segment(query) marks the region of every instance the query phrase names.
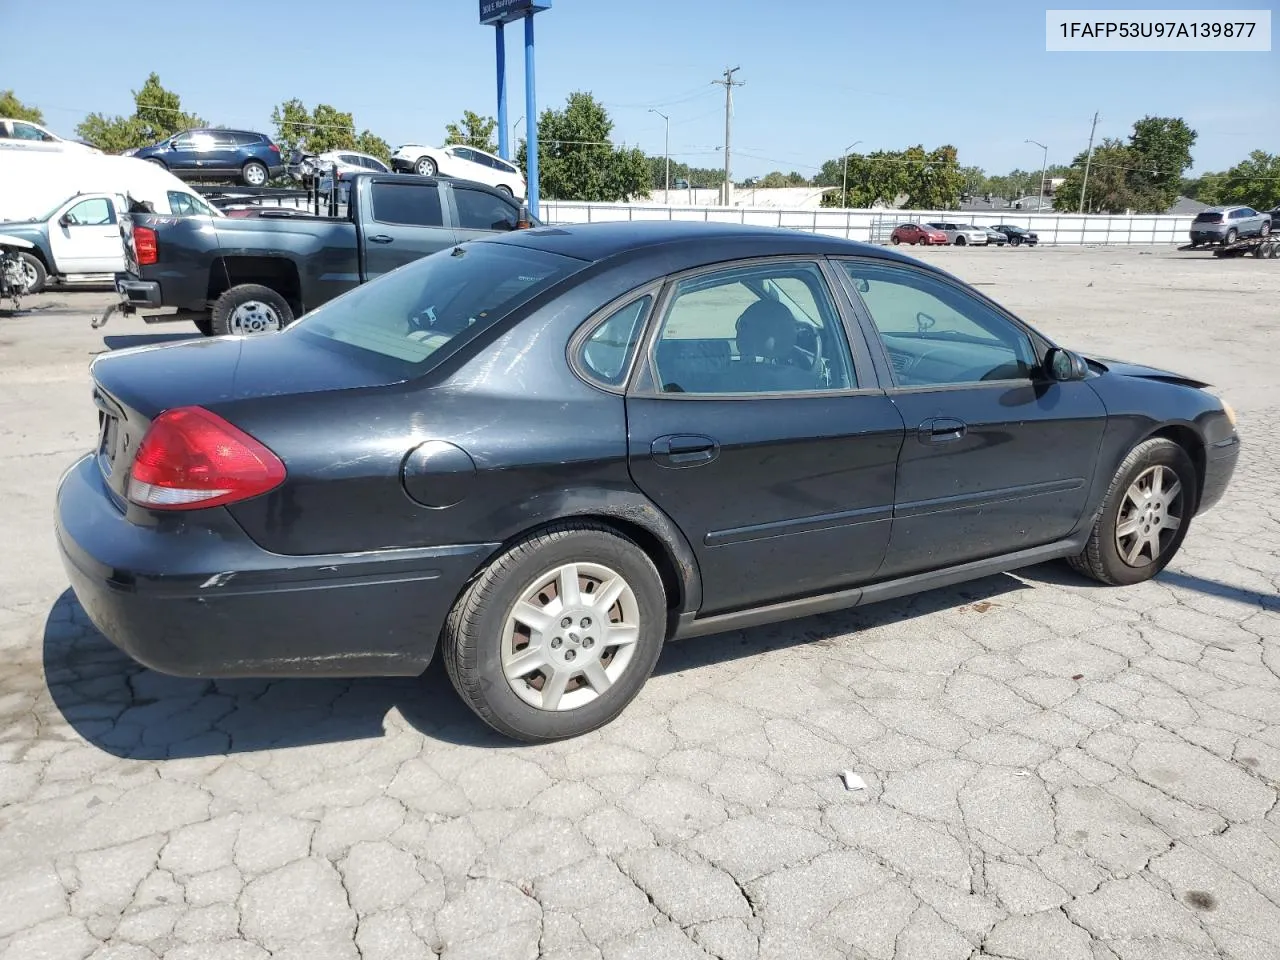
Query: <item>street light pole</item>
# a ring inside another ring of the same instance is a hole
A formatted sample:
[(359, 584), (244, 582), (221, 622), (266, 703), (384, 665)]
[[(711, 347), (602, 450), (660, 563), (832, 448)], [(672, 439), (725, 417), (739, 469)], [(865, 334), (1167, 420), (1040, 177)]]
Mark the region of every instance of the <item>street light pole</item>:
[(1029, 139), (1023, 142), (1040, 146), (1044, 152), (1042, 163), (1042, 173), (1040, 183), (1039, 200), (1037, 212), (1043, 212), (1044, 189), (1045, 183), (1045, 175), (1047, 168), (1047, 146), (1034, 140)]
[(864, 141), (855, 141), (854, 143), (845, 148), (843, 162), (843, 178), (841, 204), (847, 208), (847, 164), (849, 151)]
[(665, 114), (653, 108), (649, 108), (649, 112), (656, 114), (664, 119), (664, 124), (665, 128), (664, 139), (665, 179), (664, 194), (664, 204), (669, 204), (670, 176), (669, 130), (669, 117)]

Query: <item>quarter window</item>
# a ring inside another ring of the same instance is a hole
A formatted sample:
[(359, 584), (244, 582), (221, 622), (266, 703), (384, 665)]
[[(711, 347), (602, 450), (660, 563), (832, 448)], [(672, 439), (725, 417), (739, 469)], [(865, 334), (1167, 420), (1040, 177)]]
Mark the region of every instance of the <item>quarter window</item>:
[(583, 370), (593, 379), (606, 386), (619, 386), (624, 382), (643, 330), (645, 319), (652, 301), (651, 296), (646, 295), (618, 309), (600, 323), (583, 341), (578, 353), (578, 361)]
[(856, 384), (849, 348), (834, 303), (818, 266), (808, 262), (776, 262), (723, 270), (680, 280), (654, 346), (653, 361), (659, 390), (664, 393), (739, 394), (800, 393), (849, 388)]
[(891, 362), (899, 387), (922, 387), (1028, 379), (1036, 362), (1030, 338), (1023, 330), (989, 306), (942, 279), (909, 268), (858, 261), (841, 263), (855, 286), (877, 330)]

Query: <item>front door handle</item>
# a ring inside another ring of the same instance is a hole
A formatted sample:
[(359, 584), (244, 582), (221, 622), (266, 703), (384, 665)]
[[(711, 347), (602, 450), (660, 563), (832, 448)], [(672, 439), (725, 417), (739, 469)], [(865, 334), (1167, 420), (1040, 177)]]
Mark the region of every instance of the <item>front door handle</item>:
[(393, 238), (390, 236), (381, 234), (368, 237), (368, 241), (370, 242), (382, 244), (389, 244), (393, 242)]
[(938, 443), (959, 440), (966, 434), (967, 426), (963, 421), (952, 418), (935, 418), (924, 421), (919, 425), (917, 437), (920, 443)]
[(701, 435), (670, 435), (657, 438), (651, 443), (651, 454), (658, 465), (671, 468), (679, 468), (696, 466), (712, 462), (718, 456), (719, 446), (715, 440)]

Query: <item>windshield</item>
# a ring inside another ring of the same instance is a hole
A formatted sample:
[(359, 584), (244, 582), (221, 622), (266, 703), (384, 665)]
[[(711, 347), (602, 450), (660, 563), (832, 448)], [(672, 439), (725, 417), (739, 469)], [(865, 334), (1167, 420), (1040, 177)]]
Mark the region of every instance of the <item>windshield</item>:
[(480, 242), (451, 248), (409, 264), (321, 306), (284, 332), (313, 337), (367, 351), (409, 366), (406, 374), (424, 372), (434, 355), (451, 342), (494, 324), (547, 288), (587, 265), (582, 261), (517, 246), (493, 242)]

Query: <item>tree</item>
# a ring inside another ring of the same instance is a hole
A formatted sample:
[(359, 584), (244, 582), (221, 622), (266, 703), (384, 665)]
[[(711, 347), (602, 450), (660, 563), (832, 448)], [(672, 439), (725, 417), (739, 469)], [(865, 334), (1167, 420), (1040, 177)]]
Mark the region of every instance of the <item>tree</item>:
[(945, 145), (928, 152), (920, 144), (901, 151), (878, 151), (867, 155), (851, 154), (826, 161), (815, 181), (818, 185), (843, 187), (846, 181), (846, 160), (848, 191), (842, 196), (840, 191), (825, 194), (822, 201), (825, 206), (865, 208), (875, 206), (941, 209), (957, 206), (965, 180), (956, 161), (957, 153), (953, 146)]
[(963, 179), (963, 189), (965, 194), (972, 196), (985, 195), (989, 189), (989, 180), (982, 168), (975, 166), (960, 167), (959, 172)]
[(1087, 186), (1082, 183), (1088, 152), (1078, 154), (1062, 185), (1055, 191), (1054, 206), (1057, 211), (1075, 212), (1079, 209), (1082, 186), (1086, 191), (1084, 208), (1086, 212), (1103, 213), (1122, 213), (1139, 208), (1140, 194), (1131, 175), (1143, 161), (1133, 148), (1116, 138), (1106, 138), (1095, 148), (1090, 166)]
[(90, 113), (76, 128), (76, 135), (107, 153), (116, 153), (157, 143), (183, 130), (207, 126), (206, 122), (197, 115), (185, 112), (182, 108), (180, 95), (164, 88), (157, 73), (151, 72), (140, 90), (133, 91), (136, 111), (129, 117), (116, 116), (110, 117), (100, 113)]
[(38, 108), (26, 105), (17, 99), (13, 90), (0, 90), (0, 117), (12, 119), (25, 120), (40, 124), (44, 124), (44, 118), (42, 113)]
[(493, 154), (497, 154), (497, 147), (492, 138), (497, 127), (497, 122), (493, 117), (485, 116), (466, 110), (460, 123), (451, 123), (446, 125), (446, 144), (460, 144), (470, 146)]
[(276, 130), (276, 140), (285, 156), (289, 157), (296, 148), (315, 154), (336, 150), (353, 150), (373, 155), (386, 162), (390, 157), (390, 150), (386, 141), (365, 129), (357, 136), (353, 116), (350, 112), (343, 112), (328, 104), (318, 104), (310, 111), (301, 100), (294, 98), (276, 106), (273, 110), (271, 118)]
[(1130, 171), (1129, 184), (1135, 195), (1135, 207), (1141, 212), (1164, 212), (1176, 202), (1184, 173), (1192, 165), (1191, 150), (1198, 136), (1181, 118), (1147, 116), (1135, 123), (1128, 144), (1136, 161), (1136, 169)]
[[(638, 149), (615, 148), (610, 140), (613, 124), (603, 106), (588, 92), (571, 93), (563, 110), (545, 109), (538, 119), (539, 155), (539, 188), (546, 198), (603, 202), (624, 201), (648, 195), (652, 187), (653, 170), (650, 160)], [(527, 142), (521, 141), (517, 154), (519, 165), (527, 168)]]
[(1224, 173), (1208, 174), (1199, 179), (1197, 193), (1191, 194), (1201, 201), (1210, 204), (1246, 205), (1258, 210), (1271, 210), (1280, 204), (1280, 155), (1254, 149), (1245, 160), (1237, 164)]
[(775, 170), (765, 175), (761, 180), (759, 184), (759, 188), (772, 189), (784, 188), (787, 184), (786, 179), (782, 172)]

